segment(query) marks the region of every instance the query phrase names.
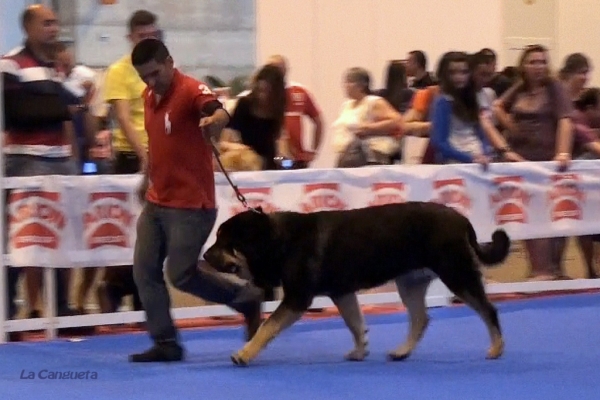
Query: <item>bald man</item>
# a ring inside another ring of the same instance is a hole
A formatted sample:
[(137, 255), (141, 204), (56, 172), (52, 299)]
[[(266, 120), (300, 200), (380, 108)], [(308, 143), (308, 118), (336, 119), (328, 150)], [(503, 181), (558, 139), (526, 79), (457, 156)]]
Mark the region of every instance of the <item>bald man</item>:
[[(74, 135), (71, 120), (77, 113), (87, 113), (87, 107), (78, 105), (80, 101), (63, 86), (54, 63), (54, 52), (59, 32), (58, 21), (53, 11), (42, 5), (29, 6), (23, 13), (21, 21), (26, 37), (24, 45), (10, 52), (0, 60), (0, 69), (4, 83), (4, 99), (5, 139), (4, 148), (6, 177), (52, 175), (77, 175), (77, 168), (73, 154)], [(38, 268), (25, 268), (28, 303), (30, 310), (29, 318), (40, 317), (40, 312), (35, 308), (40, 302), (40, 291), (42, 284), (42, 270)], [(73, 314), (68, 305), (68, 269), (56, 269), (60, 271), (57, 288), (58, 302), (57, 307), (59, 315), (64, 316)], [(14, 301), (20, 268), (9, 268), (8, 294), (10, 307), (9, 314), (11, 318), (15, 316), (16, 310)]]
[[(290, 82), (286, 80), (286, 91), (287, 95), (286, 106), (285, 127), (289, 150), (293, 159), (295, 168), (307, 168), (315, 158), (322, 141), (322, 129), (323, 125), (320, 110), (316, 104), (307, 88), (296, 82)], [(312, 140), (312, 144), (310, 149), (305, 148), (304, 143), (303, 120), (304, 115), (312, 120), (314, 126)], [(288, 72), (287, 60), (281, 55), (274, 55), (268, 58), (267, 64), (274, 65), (280, 68), (285, 78)]]

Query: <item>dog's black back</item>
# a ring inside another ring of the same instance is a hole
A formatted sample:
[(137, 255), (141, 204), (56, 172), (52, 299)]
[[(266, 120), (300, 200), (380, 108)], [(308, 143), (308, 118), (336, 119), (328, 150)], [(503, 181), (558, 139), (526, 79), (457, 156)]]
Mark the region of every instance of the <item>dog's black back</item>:
[[(479, 248), (471, 225), (467, 218), (451, 208), (436, 203), (408, 202), (352, 210), (319, 212), (308, 214), (285, 212), (266, 215), (250, 211), (237, 215), (221, 225), (215, 246), (234, 247), (247, 258), (248, 266), (256, 284), (264, 287), (282, 285), (287, 298), (295, 300), (298, 307), (307, 307), (315, 295), (337, 296), (381, 285), (410, 271), (426, 268), (448, 279), (460, 279), (461, 270), (475, 268), (474, 253), (487, 263), (501, 262), (508, 253), (508, 238), (504, 234), (497, 243), (486, 250)], [(490, 258), (490, 250), (494, 250), (497, 254)]]

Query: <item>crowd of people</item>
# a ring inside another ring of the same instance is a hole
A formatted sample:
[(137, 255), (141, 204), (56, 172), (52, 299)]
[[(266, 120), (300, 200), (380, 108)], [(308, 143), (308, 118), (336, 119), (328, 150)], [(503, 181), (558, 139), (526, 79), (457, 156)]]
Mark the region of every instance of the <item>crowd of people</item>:
[[(442, 55), (433, 74), (425, 52), (417, 50), (408, 53), (406, 58), (389, 62), (384, 88), (372, 88), (370, 71), (360, 67), (348, 68), (344, 77), (345, 101), (336, 120), (326, 125), (316, 99), (307, 87), (289, 80), (287, 60), (283, 55), (273, 55), (249, 79), (247, 91), (222, 102), (228, 113), (228, 122), (217, 139), (224, 167), (229, 171), (293, 169), (309, 168), (322, 147), (325, 135), (331, 135), (337, 167), (346, 168), (403, 163), (403, 140), (410, 135), (430, 139), (421, 161), (425, 164), (473, 163), (485, 165), (495, 162), (556, 161), (558, 168), (568, 168), (571, 159), (596, 158), (600, 153), (600, 88), (587, 87), (591, 66), (589, 59), (582, 53), (569, 54), (558, 73), (551, 69), (547, 48), (534, 44), (524, 49), (517, 65), (498, 71), (495, 51), (487, 48), (473, 53), (454, 51)], [(54, 13), (44, 6), (31, 6), (23, 12), (22, 24), (26, 37), (24, 45), (3, 56), (0, 63), (4, 83), (5, 119), (4, 151), (6, 176), (73, 175), (87, 173), (86, 166), (93, 165), (96, 174), (130, 174), (147, 172), (149, 163), (145, 91), (152, 76), (142, 77), (129, 52), (107, 68), (102, 87), (96, 87), (95, 71), (77, 64), (71, 48), (58, 42), (59, 24)], [(132, 296), (133, 310), (142, 310), (144, 306), (132, 266), (83, 269), (74, 307), (69, 303), (70, 269), (57, 269), (57, 309), (60, 316), (86, 313), (85, 304), (98, 275), (102, 273), (95, 294), (102, 313), (117, 311), (126, 296)], [(566, 238), (527, 240), (525, 244), (531, 267), (530, 280), (568, 279), (562, 268)], [(20, 274), (24, 275), (28, 318), (40, 317), (42, 270), (33, 266), (29, 268), (9, 268), (8, 292), (11, 318), (17, 316), (16, 295)], [(128, 37), (132, 49), (150, 39), (161, 40), (158, 17), (148, 10), (137, 10), (128, 21)], [(590, 278), (596, 277), (594, 266), (594, 235), (578, 238)], [(304, 118), (312, 122), (312, 132), (303, 131)], [(273, 299), (274, 293), (267, 293), (263, 299)]]

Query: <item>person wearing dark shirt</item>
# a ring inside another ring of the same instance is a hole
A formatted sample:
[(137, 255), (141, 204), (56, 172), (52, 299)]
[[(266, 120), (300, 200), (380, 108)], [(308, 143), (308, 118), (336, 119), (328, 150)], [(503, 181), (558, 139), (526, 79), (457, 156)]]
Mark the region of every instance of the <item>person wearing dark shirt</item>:
[(484, 48), (479, 51), (480, 55), (487, 57), (487, 65), (490, 71), (493, 76), (488, 83), (487, 86), (494, 90), (496, 94), (496, 98), (499, 98), (512, 86), (513, 82), (510, 78), (501, 73), (497, 71), (497, 57), (496, 52), (489, 48)]
[(238, 142), (254, 151), (263, 159), (263, 170), (274, 170), (278, 168), (275, 158), (281, 153), (286, 152), (283, 148), (285, 142), (282, 130), (284, 123), (286, 100), (286, 95), (284, 79), (280, 69), (272, 65), (265, 65), (255, 76), (252, 89), (247, 95), (240, 98), (235, 107), (228, 128), (233, 131), (223, 137), (222, 142)]
[(408, 60), (406, 62), (406, 71), (408, 76), (413, 78), (410, 87), (414, 89), (423, 89), (427, 87), (435, 85), (436, 83), (427, 70), (427, 58), (424, 52), (419, 50), (409, 52)]
[(385, 88), (378, 90), (375, 94), (382, 97), (387, 100), (390, 105), (399, 112), (403, 114), (410, 108), (411, 102), (416, 90), (408, 88), (406, 68), (403, 61), (398, 60), (394, 60), (389, 62), (387, 70)]

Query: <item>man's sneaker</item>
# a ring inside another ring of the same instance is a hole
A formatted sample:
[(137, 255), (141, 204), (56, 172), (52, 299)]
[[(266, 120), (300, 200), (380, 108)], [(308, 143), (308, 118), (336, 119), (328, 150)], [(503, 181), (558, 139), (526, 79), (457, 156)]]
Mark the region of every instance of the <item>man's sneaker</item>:
[(153, 347), (144, 352), (130, 355), (129, 357), (129, 361), (134, 363), (157, 362), (173, 362), (182, 361), (184, 357), (184, 350), (177, 342), (173, 341), (156, 343)]

